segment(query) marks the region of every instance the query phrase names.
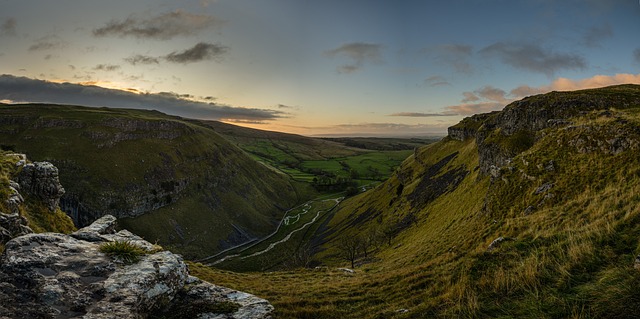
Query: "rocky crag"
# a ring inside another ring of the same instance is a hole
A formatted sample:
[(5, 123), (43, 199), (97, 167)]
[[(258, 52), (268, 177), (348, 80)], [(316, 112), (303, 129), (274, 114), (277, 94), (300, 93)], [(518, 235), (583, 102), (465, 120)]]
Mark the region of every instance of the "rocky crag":
[(40, 231), (74, 229), (71, 221), (59, 208), (59, 201), (65, 190), (60, 183), (58, 176), (58, 169), (50, 163), (42, 162), (28, 163), (26, 155), (22, 154), (8, 153), (0, 155), (2, 161), (0, 178), (7, 180), (8, 185), (3, 185), (6, 198), (0, 207), (0, 245), (3, 245), (11, 239), (18, 236), (33, 233), (33, 228)]
[[(0, 259), (0, 318), (223, 318), (271, 318), (272, 307), (267, 301), (248, 294), (207, 283), (189, 275), (187, 266), (179, 255), (164, 251), (126, 230), (115, 232), (116, 219), (108, 214), (92, 224), (69, 235), (53, 233), (29, 234), (18, 237), (8, 242)], [(111, 242), (125, 242), (141, 248), (144, 252), (137, 262), (129, 263), (117, 256), (110, 256), (100, 251), (102, 246)]]
[[(638, 147), (638, 142), (624, 137), (624, 129), (633, 130), (634, 136), (636, 127), (619, 118), (619, 126), (607, 132), (596, 132), (597, 128), (577, 125), (574, 122), (577, 117), (590, 115), (594, 116), (617, 117), (610, 109), (614, 106), (619, 110), (640, 105), (640, 97), (632, 85), (621, 85), (614, 87), (609, 87), (606, 94), (598, 94), (592, 90), (568, 92), (555, 92), (525, 98), (507, 105), (502, 111), (476, 115), (466, 118), (448, 129), (448, 137), (461, 141), (475, 137), (478, 148), (480, 171), (485, 174), (497, 175), (500, 168), (510, 163), (513, 157), (529, 148), (538, 140), (544, 137), (544, 130), (551, 128), (563, 128), (582, 133), (572, 143), (583, 153), (598, 149), (608, 153), (616, 154), (628, 149)], [(599, 138), (604, 134), (610, 137)]]

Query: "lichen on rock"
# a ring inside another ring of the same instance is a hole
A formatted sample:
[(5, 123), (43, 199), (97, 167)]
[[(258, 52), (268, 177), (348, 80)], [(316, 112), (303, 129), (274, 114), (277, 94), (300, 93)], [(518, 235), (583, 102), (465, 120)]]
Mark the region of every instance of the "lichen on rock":
[[(153, 252), (154, 245), (127, 231), (115, 232), (116, 219), (111, 216), (105, 216), (93, 224), (70, 235), (51, 233), (23, 235), (6, 243), (5, 251), (0, 258), (0, 318), (135, 318), (166, 317), (172, 309), (190, 309), (193, 318), (271, 318), (272, 307), (267, 301), (252, 295), (207, 283), (189, 275), (187, 266), (180, 256), (167, 251)], [(121, 263), (100, 251), (100, 243), (125, 239), (135, 243), (148, 253), (132, 264)], [(230, 305), (234, 307), (217, 307), (218, 304)]]

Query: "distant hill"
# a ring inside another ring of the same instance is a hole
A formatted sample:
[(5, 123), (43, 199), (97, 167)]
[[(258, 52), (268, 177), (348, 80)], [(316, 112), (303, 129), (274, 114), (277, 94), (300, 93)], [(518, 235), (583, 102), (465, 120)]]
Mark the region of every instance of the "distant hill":
[(116, 215), (125, 227), (151, 241), (157, 241), (189, 257), (201, 256), (267, 234), (275, 228), (283, 211), (304, 199), (299, 193), (299, 187), (286, 175), (259, 164), (208, 126), (152, 111), (99, 108), (57, 105), (27, 104), (23, 105), (0, 105), (0, 148), (27, 154), (34, 161), (48, 160), (60, 169), (60, 179), (66, 191), (61, 201), (61, 208), (71, 216), (79, 227), (86, 225), (104, 214)]

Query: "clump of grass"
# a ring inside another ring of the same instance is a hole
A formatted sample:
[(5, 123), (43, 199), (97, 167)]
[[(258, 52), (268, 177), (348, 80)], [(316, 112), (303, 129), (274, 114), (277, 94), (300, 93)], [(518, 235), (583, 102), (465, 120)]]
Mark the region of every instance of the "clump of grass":
[(100, 246), (100, 251), (112, 257), (120, 260), (126, 264), (131, 264), (135, 263), (139, 261), (141, 256), (145, 255), (147, 253), (145, 250), (129, 241), (116, 241), (105, 243)]

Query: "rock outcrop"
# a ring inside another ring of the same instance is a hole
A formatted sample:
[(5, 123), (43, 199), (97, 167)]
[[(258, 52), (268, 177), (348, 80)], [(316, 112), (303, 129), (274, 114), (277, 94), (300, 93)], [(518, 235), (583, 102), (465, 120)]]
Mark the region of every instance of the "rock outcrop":
[[(248, 294), (210, 284), (189, 275), (187, 267), (180, 256), (167, 251), (157, 251), (157, 247), (128, 231), (114, 232), (116, 218), (108, 215), (70, 235), (50, 233), (24, 235), (9, 241), (0, 260), (0, 318), (239, 318), (271, 318), (272, 307), (267, 301)], [(147, 252), (136, 262), (129, 264), (116, 257), (101, 252), (101, 246), (109, 242), (127, 242)]]
[(17, 182), (20, 186), (20, 190), (26, 195), (30, 196), (34, 196), (45, 202), (50, 211), (54, 211), (58, 206), (60, 202), (60, 198), (64, 195), (65, 191), (59, 180), (59, 176), (58, 169), (52, 164), (48, 162), (36, 162), (24, 165), (21, 172), (17, 175)]
[[(471, 138), (475, 138), (478, 147), (480, 172), (486, 175), (510, 163), (513, 157), (532, 146), (534, 142), (542, 136), (541, 131), (550, 128), (559, 128), (563, 127), (581, 132), (589, 131), (566, 142), (583, 153), (597, 150), (601, 150), (606, 153), (616, 154), (628, 149), (635, 149), (640, 148), (640, 141), (624, 137), (627, 128), (618, 128), (623, 125), (616, 126), (617, 131), (603, 133), (599, 138), (593, 135), (599, 129), (590, 127), (577, 129), (572, 126), (572, 119), (595, 112), (600, 116), (613, 117), (611, 110), (612, 104), (622, 108), (640, 104), (640, 97), (636, 94), (629, 94), (628, 90), (635, 88), (624, 85), (609, 88), (607, 94), (599, 94), (597, 89), (571, 92), (554, 92), (528, 97), (505, 106), (502, 111), (475, 115), (466, 118), (448, 129), (448, 137), (453, 139), (462, 141)], [(634, 131), (634, 136), (639, 133)]]

